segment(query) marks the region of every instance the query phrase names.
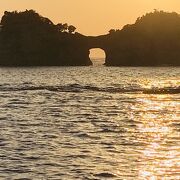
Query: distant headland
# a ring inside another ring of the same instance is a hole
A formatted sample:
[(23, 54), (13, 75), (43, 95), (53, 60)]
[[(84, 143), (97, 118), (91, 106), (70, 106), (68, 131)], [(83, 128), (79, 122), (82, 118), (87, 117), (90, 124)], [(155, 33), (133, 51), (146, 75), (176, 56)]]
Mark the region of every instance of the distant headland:
[(130, 25), (126, 25), (120, 30), (111, 29), (108, 34), (94, 37), (92, 36), (85, 36), (79, 33), (75, 32), (76, 28), (72, 25), (64, 24), (60, 23), (55, 25), (51, 20), (40, 15), (33, 10), (27, 10), (23, 12), (16, 12), (18, 11), (9, 12), (5, 11), (0, 23), (0, 66), (86, 66), (93, 65), (89, 57), (89, 50), (93, 48), (100, 48), (104, 50), (106, 54), (105, 65), (110, 66), (180, 66), (180, 15), (174, 12), (170, 13), (156, 10), (137, 19), (135, 23)]

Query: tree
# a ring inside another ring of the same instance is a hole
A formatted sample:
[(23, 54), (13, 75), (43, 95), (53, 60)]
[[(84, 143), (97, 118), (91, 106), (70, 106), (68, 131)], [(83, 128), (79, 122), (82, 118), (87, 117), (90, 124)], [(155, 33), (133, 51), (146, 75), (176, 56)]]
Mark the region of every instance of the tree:
[(64, 31), (64, 27), (62, 23), (58, 23), (56, 26), (58, 30), (58, 31), (63, 32)]
[(71, 35), (73, 32), (75, 32), (76, 29), (77, 28), (72, 25), (70, 25), (69, 27), (68, 25), (68, 30)]
[(68, 30), (68, 24), (66, 23), (64, 25), (63, 23), (63, 28), (64, 30), (63, 29), (64, 32)]
[(115, 29), (111, 29), (110, 31), (109, 29), (109, 34), (115, 33), (117, 31)]

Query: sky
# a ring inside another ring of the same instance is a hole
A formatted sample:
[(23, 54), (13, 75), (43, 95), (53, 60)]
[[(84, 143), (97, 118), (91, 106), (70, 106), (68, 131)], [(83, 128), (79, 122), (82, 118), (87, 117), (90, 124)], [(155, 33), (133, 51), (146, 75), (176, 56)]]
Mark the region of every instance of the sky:
[(4, 11), (12, 11), (14, 10), (23, 11), (27, 9), (34, 9), (43, 16), (47, 17), (52, 20), (55, 24), (60, 23), (66, 23), (74, 25), (77, 29), (77, 31), (85, 35), (96, 35), (107, 34), (110, 29), (121, 29), (125, 25), (134, 23), (137, 17), (144, 15), (145, 13), (153, 11), (154, 9), (167, 11), (171, 12), (174, 11), (180, 14), (180, 0), (0, 0), (0, 16), (2, 16)]
[(5, 10), (10, 11), (16, 10), (21, 11), (28, 9), (34, 9), (43, 16), (50, 18), (54, 23), (62, 22), (63, 23), (67, 22), (68, 24), (72, 24), (77, 27), (77, 31), (83, 34), (88, 35), (96, 35), (105, 34), (111, 29), (121, 29), (125, 24), (129, 24), (134, 23), (137, 17), (141, 16), (146, 13), (152, 11), (156, 9), (168, 11), (174, 11), (180, 13), (180, 0), (0, 0), (0, 16), (2, 16)]

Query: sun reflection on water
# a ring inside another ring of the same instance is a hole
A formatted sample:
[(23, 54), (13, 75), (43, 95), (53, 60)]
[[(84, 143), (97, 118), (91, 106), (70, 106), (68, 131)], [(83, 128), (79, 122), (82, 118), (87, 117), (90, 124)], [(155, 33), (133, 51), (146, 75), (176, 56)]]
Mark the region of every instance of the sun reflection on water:
[(178, 87), (180, 86), (180, 82), (176, 80), (178, 79), (174, 78), (173, 80), (173, 78), (166, 80), (168, 79), (164, 80), (166, 79), (159, 80), (157, 76), (158, 81), (153, 80), (155, 79), (149, 80), (151, 79), (146, 80), (148, 79), (144, 79), (141, 81), (142, 87), (143, 88), (149, 89), (156, 88), (163, 88), (174, 87)]
[[(177, 140), (180, 136), (179, 132), (175, 130), (171, 124), (172, 121), (178, 121), (177, 115), (179, 111), (179, 106), (180, 104), (176, 101), (171, 101), (171, 97), (168, 95), (151, 95), (144, 97), (138, 99), (138, 103), (132, 107), (133, 111), (139, 112), (138, 116), (134, 116), (134, 119), (139, 122), (137, 125), (136, 133), (140, 134), (139, 139), (145, 139), (145, 144), (144, 148), (139, 149), (140, 157), (138, 161), (138, 168), (139, 174), (138, 172), (139, 179), (148, 179), (152, 180), (157, 179), (180, 179), (180, 144), (177, 144)], [(177, 138), (175, 143), (174, 138)], [(176, 112), (176, 115), (173, 113)]]

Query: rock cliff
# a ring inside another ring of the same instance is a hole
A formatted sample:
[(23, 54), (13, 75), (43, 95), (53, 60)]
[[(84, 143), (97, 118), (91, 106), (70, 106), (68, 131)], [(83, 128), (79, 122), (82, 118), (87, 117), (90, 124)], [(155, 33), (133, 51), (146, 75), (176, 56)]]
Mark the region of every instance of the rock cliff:
[(59, 24), (55, 25), (47, 18), (41, 16), (33, 10), (27, 10), (23, 12), (5, 12), (3, 17), (2, 17), (0, 29), (0, 66), (84, 66), (93, 65), (89, 57), (89, 50), (93, 48), (100, 48), (104, 50), (106, 55), (105, 65), (110, 66), (180, 66), (180, 15), (176, 13), (169, 13), (161, 11), (157, 11), (150, 13), (148, 13), (140, 18), (138, 18), (135, 24), (125, 26), (120, 30), (110, 30), (108, 34), (95, 37), (82, 35), (78, 33), (74, 33), (75, 27)]

